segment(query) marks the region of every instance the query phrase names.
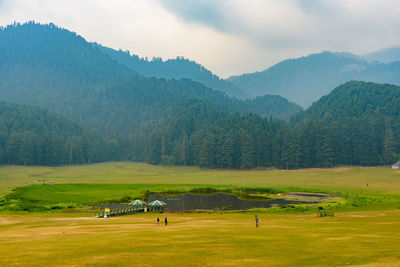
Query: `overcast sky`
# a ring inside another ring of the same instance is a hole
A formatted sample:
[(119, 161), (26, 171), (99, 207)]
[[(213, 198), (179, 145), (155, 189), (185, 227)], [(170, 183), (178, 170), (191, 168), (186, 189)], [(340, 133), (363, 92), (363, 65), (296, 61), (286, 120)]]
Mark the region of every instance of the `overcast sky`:
[(361, 54), (388, 47), (400, 45), (400, 0), (394, 0), (170, 0), (0, 0), (0, 24), (4, 26), (16, 21), (21, 22), (32, 20), (43, 23), (52, 22), (59, 26), (76, 32), (89, 41), (95, 41), (107, 46), (117, 49), (129, 50), (133, 53), (143, 57), (161, 57), (165, 59), (182, 56), (196, 61), (223, 78), (231, 75), (263, 70), (282, 60), (327, 50), (332, 51), (345, 51)]

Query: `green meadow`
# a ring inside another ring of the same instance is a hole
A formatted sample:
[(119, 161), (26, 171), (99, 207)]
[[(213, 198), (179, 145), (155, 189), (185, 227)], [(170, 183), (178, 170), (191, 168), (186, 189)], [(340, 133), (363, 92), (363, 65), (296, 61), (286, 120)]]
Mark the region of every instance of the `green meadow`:
[(15, 187), (38, 183), (39, 179), (46, 179), (57, 184), (77, 184), (81, 183), (98, 184), (184, 184), (189, 185), (193, 184), (214, 185), (265, 186), (286, 188), (295, 187), (329, 190), (361, 191), (365, 192), (400, 193), (400, 172), (394, 171), (387, 167), (366, 168), (358, 167), (341, 167), (329, 169), (311, 169), (289, 170), (262, 169), (256, 170), (212, 170), (193, 167), (170, 167), (154, 166), (145, 164), (124, 162), (113, 162), (100, 164), (53, 167), (41, 167), (7, 166), (0, 167), (0, 192), (4, 193)]
[[(116, 162), (81, 166), (41, 167), (6, 166), (0, 167), (0, 248), (2, 252), (0, 266), (129, 266), (133, 265), (150, 266), (233, 266), (332, 266), (351, 265), (374, 266), (400, 266), (400, 172), (387, 167), (368, 168), (346, 167), (327, 169), (282, 170), (266, 169), (244, 171), (154, 166), (136, 163)], [(130, 199), (144, 197), (145, 192), (181, 192), (196, 191), (209, 188), (216, 190), (247, 190), (271, 193), (297, 191), (322, 192), (341, 196), (343, 200), (334, 205), (335, 217), (314, 217), (317, 206), (307, 207), (262, 209), (239, 212), (222, 212), (141, 214), (99, 219), (83, 208), (86, 204), (104, 203), (109, 201), (126, 202)], [(169, 220), (168, 226), (154, 224), (157, 216), (167, 216)], [(254, 217), (256, 213), (260, 219), (260, 228), (255, 228)]]

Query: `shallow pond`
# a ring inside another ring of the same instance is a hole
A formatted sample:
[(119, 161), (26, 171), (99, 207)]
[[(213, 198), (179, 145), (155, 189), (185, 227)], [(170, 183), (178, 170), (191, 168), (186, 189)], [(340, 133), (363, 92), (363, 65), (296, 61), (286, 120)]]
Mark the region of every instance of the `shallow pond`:
[(210, 194), (206, 195), (200, 194), (188, 194), (175, 195), (171, 196), (159, 194), (151, 194), (148, 202), (159, 200), (165, 202), (167, 205), (167, 211), (173, 212), (178, 211), (205, 210), (245, 210), (253, 208), (269, 208), (273, 206), (280, 206), (290, 204), (303, 204), (320, 203), (316, 201), (293, 200), (282, 198), (269, 199), (265, 198), (265, 200), (246, 200), (238, 198), (238, 196), (232, 194), (220, 193)]

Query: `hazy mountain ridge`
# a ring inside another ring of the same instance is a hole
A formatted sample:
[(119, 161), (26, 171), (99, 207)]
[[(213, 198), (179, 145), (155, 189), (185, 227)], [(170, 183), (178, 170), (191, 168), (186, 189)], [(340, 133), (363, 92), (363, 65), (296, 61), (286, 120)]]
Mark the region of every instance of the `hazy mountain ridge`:
[(368, 61), (375, 61), (383, 63), (388, 63), (400, 61), (400, 46), (397, 46), (393, 47), (387, 48), (372, 52), (362, 56), (362, 58)]
[(225, 80), (220, 78), (204, 67), (196, 62), (180, 57), (164, 61), (160, 58), (154, 58), (151, 60), (147, 60), (147, 58), (140, 58), (139, 56), (132, 54), (128, 51), (116, 50), (102, 46), (96, 43), (92, 44), (118, 62), (135, 71), (145, 76), (172, 79), (176, 79), (187, 78), (202, 83), (207, 86), (216, 90), (222, 91), (226, 93), (230, 96), (242, 99), (251, 97), (244, 91)]
[(385, 83), (400, 84), (400, 63), (396, 62), (387, 64), (375, 62), (368, 62), (360, 57), (347, 53), (341, 53), (323, 52), (318, 54), (314, 54), (301, 58), (285, 60), (261, 72), (240, 75), (228, 78), (229, 81), (241, 88), (246, 88), (246, 92), (253, 96), (268, 94), (278, 94), (294, 102), (306, 107), (324, 95), (328, 94), (332, 89), (343, 83), (353, 80), (367, 81)]
[(276, 95), (265, 95), (254, 98), (251, 98), (243, 91), (229, 82), (219, 78), (201, 65), (193, 61), (180, 57), (164, 61), (159, 58), (154, 58), (150, 61), (146, 59), (141, 58), (136, 55), (132, 54), (128, 51), (116, 50), (102, 46), (96, 43), (92, 44), (110, 56), (116, 61), (140, 74), (150, 77), (173, 79), (187, 78), (202, 83), (207, 86), (216, 90), (222, 91), (231, 96), (239, 98), (249, 98), (242, 101), (235, 101), (235, 106), (230, 109), (232, 111), (241, 112), (246, 111), (268, 117), (271, 116), (288, 120), (290, 116), (301, 110), (301, 107), (288, 101), (284, 98)]
[[(0, 44), (0, 91), (3, 99), (14, 102), (27, 103), (42, 106), (66, 115), (75, 120), (86, 121), (96, 128), (108, 118), (110, 123), (119, 123), (118, 129), (124, 126), (127, 130), (134, 125), (126, 124), (125, 119), (129, 121), (127, 113), (143, 120), (150, 119), (158, 114), (172, 102), (188, 98), (203, 98), (223, 109), (237, 112), (246, 113), (246, 105), (251, 107), (251, 112), (260, 112), (250, 105), (251, 101), (243, 102), (229, 98), (222, 93), (208, 88), (197, 82), (193, 82), (187, 79), (177, 80), (169, 80), (153, 78), (147, 78), (118, 63), (76, 34), (52, 25), (41, 25), (33, 23), (11, 26), (0, 31), (0, 38), (5, 41)], [(291, 114), (284, 109), (296, 110), (295, 105), (287, 101), (286, 105), (275, 105), (273, 114), (260, 110), (264, 116), (279, 115), (279, 108), (286, 119)], [(117, 113), (126, 114), (122, 117)], [(112, 106), (112, 111), (108, 110)]]
[(259, 96), (255, 98), (243, 100), (243, 103), (247, 110), (251, 113), (259, 115), (263, 117), (272, 117), (287, 120), (293, 115), (303, 110), (302, 109), (301, 106), (297, 105), (278, 95), (266, 95), (264, 96)]

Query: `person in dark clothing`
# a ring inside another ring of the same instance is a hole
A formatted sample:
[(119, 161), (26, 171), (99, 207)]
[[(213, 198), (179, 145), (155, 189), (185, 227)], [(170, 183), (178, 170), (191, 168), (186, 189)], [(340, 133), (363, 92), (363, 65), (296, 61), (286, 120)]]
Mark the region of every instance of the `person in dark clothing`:
[(165, 218), (165, 226), (169, 225), (168, 224), (168, 221), (166, 216)]
[(259, 219), (257, 215), (255, 215), (255, 218), (256, 228), (259, 228), (259, 222), (258, 224), (259, 220)]
[(158, 216), (157, 219), (157, 225), (159, 225), (159, 221), (160, 221)]

